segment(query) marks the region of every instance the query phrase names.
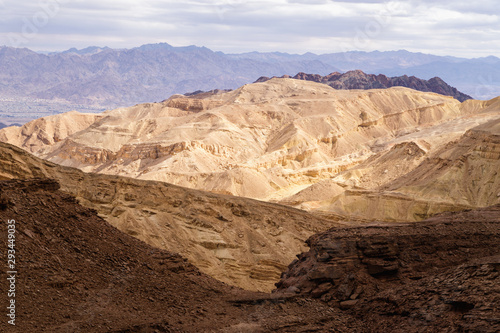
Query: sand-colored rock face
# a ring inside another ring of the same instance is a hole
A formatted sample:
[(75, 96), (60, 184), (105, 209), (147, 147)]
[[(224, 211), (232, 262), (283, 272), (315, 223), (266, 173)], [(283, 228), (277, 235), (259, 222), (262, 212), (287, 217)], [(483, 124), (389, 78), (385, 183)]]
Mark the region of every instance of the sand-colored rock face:
[(99, 114), (84, 114), (74, 111), (66, 113), (42, 118), (28, 123), (21, 127), (12, 127), (4, 128), (0, 133), (0, 141), (10, 143), (23, 148), (31, 152), (36, 152), (44, 147), (53, 145), (62, 140), (82, 130), (86, 129), (95, 122), (103, 117)]
[[(451, 142), (432, 153), (426, 155), (424, 150), (413, 142), (409, 142), (395, 145), (390, 151), (377, 154), (359, 165), (338, 175), (330, 180), (321, 182), (284, 200), (283, 203), (309, 208), (318, 212), (335, 214), (365, 219), (369, 217), (380, 220), (393, 221), (402, 220), (415, 221), (443, 211), (456, 211), (478, 207), (484, 207), (500, 203), (500, 117), (469, 130), (458, 139)], [(322, 190), (328, 187), (336, 190)]]
[[(7, 141), (29, 150), (38, 156), (62, 165), (76, 167), (85, 171), (128, 176), (133, 178), (164, 181), (182, 186), (270, 201), (279, 201), (301, 208), (364, 218), (417, 220), (436, 212), (473, 206), (484, 206), (493, 199), (475, 198), (473, 193), (468, 199), (439, 197), (439, 191), (427, 198), (425, 190), (417, 190), (415, 186), (400, 191), (388, 185), (397, 180), (406, 181), (404, 177), (443, 149), (448, 150), (470, 129), (500, 117), (499, 100), (459, 102), (453, 98), (399, 87), (371, 90), (337, 90), (320, 83), (286, 79), (273, 79), (266, 82), (247, 85), (236, 90), (199, 99), (177, 95), (161, 103), (145, 104), (105, 112), (89, 126), (57, 140), (40, 141), (34, 136), (40, 126), (35, 121), (21, 128), (0, 130), (0, 139), (10, 132)], [(59, 124), (70, 123), (76, 115), (72, 113), (58, 117)], [(458, 183), (450, 174), (449, 182)], [(422, 191), (418, 196), (411, 191)]]
[(247, 199), (183, 188), (160, 182), (138, 180), (117, 176), (85, 173), (77, 169), (61, 166), (39, 159), (14, 146), (0, 143), (0, 180), (17, 178), (22, 179), (45, 177), (56, 179), (61, 185), (62, 190), (76, 197), (82, 205), (94, 209), (111, 224), (120, 230), (156, 247), (176, 252), (187, 258), (202, 271), (220, 280), (249, 290), (270, 291), (279, 279), (281, 273), (298, 253), (305, 250), (305, 240), (316, 232), (323, 231), (338, 224), (289, 207)]

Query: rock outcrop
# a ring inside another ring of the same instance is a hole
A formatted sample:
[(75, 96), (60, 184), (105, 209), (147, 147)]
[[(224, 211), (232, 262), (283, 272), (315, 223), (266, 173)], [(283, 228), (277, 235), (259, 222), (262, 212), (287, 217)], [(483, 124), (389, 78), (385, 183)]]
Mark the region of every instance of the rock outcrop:
[(338, 307), (366, 322), (372, 331), (381, 331), (389, 328), (393, 331), (419, 332), (424, 331), (469, 331), (494, 332), (500, 330), (499, 311), (500, 307), (498, 282), (500, 277), (500, 204), (493, 207), (456, 214), (437, 216), (429, 220), (413, 224), (381, 225), (333, 229), (313, 236), (307, 242), (310, 247), (309, 251), (300, 255), (289, 267), (277, 285), (279, 292), (294, 293), (320, 299), (334, 307)]
[[(461, 92), (449, 85), (440, 78), (435, 77), (428, 80), (420, 79), (414, 76), (408, 76), (388, 77), (382, 74), (367, 74), (360, 70), (354, 70), (344, 73), (334, 72), (325, 76), (317, 74), (308, 74), (301, 72), (292, 77), (295, 79), (317, 82), (326, 84), (336, 89), (375, 89), (388, 88), (398, 86), (405, 87), (424, 92), (434, 92), (442, 95), (451, 96), (462, 102), (473, 98)], [(270, 79), (267, 77), (261, 77), (255, 82), (264, 82)], [(285, 75), (280, 78), (293, 78), (289, 75)]]

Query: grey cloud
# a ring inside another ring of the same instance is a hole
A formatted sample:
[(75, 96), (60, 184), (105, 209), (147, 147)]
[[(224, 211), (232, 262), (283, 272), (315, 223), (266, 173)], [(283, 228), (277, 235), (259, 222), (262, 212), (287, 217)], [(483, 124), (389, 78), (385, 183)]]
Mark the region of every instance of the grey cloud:
[[(217, 50), (236, 52), (253, 50), (264, 51), (285, 51), (297, 53), (313, 52), (318, 53), (338, 52), (341, 43), (357, 49), (373, 50), (371, 49), (390, 50), (403, 48), (431, 53), (441, 53), (446, 49), (458, 56), (498, 54), (494, 43), (484, 43), (500, 30), (499, 12), (495, 1), (484, 0), (480, 1), (390, 1), (363, 0), (347, 1), (317, 0), (221, 0), (213, 1), (191, 0), (186, 1), (134, 0), (115, 1), (107, 0), (65, 1), (57, 14), (24, 46), (45, 49), (55, 47), (67, 49), (73, 46), (84, 47), (93, 44), (114, 47), (131, 47), (147, 43), (164, 41), (175, 45), (190, 44), (202, 45)], [(0, 39), (9, 33), (20, 33), (23, 24), (41, 9), (37, 1), (2, 0), (6, 5), (2, 10), (3, 18), (0, 30)], [(434, 13), (444, 11), (449, 17), (436, 18)], [(361, 37), (367, 40), (362, 45), (355, 40)]]

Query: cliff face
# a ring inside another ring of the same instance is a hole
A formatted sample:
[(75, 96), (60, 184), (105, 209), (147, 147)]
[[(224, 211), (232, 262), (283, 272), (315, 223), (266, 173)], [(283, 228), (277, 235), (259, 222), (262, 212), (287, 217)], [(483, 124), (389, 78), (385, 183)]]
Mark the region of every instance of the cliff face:
[(500, 245), (500, 206), (456, 214), (443, 215), (417, 224), (403, 224), (390, 226), (378, 225), (350, 228), (337, 228), (312, 236), (307, 242), (310, 247), (309, 251), (300, 255), (288, 268), (277, 285), (279, 292), (289, 292), (319, 298), (333, 307), (339, 307), (368, 323), (371, 330), (376, 331), (387, 329), (412, 332), (448, 330), (458, 331), (465, 330), (492, 332), (500, 330), (499, 313), (498, 284), (500, 264), (498, 249)]
[[(434, 92), (443, 95), (453, 97), (461, 102), (473, 98), (461, 92), (449, 85), (440, 78), (436, 77), (426, 80), (420, 79), (414, 76), (408, 76), (388, 77), (382, 74), (377, 75), (373, 74), (367, 74), (359, 70), (355, 70), (344, 73), (334, 72), (325, 76), (314, 74), (308, 74), (301, 72), (295, 75), (292, 79), (311, 81), (326, 84), (336, 89), (379, 89), (400, 86), (405, 87), (424, 92)], [(264, 82), (270, 79), (266, 77), (261, 77), (255, 82)], [(292, 78), (286, 75), (281, 78)]]

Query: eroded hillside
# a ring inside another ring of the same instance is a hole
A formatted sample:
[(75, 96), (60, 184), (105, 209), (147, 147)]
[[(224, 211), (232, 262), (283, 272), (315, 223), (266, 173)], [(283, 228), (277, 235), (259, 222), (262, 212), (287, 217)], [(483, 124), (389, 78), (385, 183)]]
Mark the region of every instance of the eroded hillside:
[[(15, 240), (17, 277), (15, 298), (7, 299), (7, 292), (2, 293), (1, 300), (5, 304), (11, 299), (16, 299), (16, 326), (9, 325), (5, 317), (0, 323), (0, 332), (41, 332), (54, 333), (79, 332), (284, 332), (320, 329), (325, 326), (359, 327), (354, 323), (347, 326), (348, 319), (339, 311), (305, 298), (286, 297), (250, 292), (229, 286), (204, 274), (178, 254), (155, 248), (117, 230), (97, 215), (95, 211), (78, 205), (74, 198), (59, 190), (59, 184), (52, 179), (0, 181), (0, 218), (4, 224), (9, 220), (15, 220), (16, 236)], [(1, 243), (0, 260), (7, 262), (6, 242)], [(7, 239), (7, 227), (0, 229), (2, 239)]]
[(469, 130), (458, 139), (450, 142), (431, 154), (425, 154), (425, 148), (413, 141), (398, 143), (391, 150), (377, 154), (355, 167), (338, 175), (332, 179), (321, 182), (284, 200), (283, 203), (311, 209), (318, 212), (333, 212), (341, 215), (362, 218), (370, 215), (374, 219), (391, 221), (404, 220), (418, 220), (443, 211), (456, 211), (478, 207), (485, 207), (500, 203), (500, 117)]
[[(273, 79), (268, 81), (244, 86), (234, 91), (205, 95), (201, 98), (176, 95), (161, 103), (153, 103), (107, 111), (89, 125), (84, 121), (76, 121), (76, 117), (86, 117), (73, 113), (34, 121), (20, 128), (0, 129), (0, 140), (12, 143), (50, 161), (86, 171), (150, 180), (156, 180), (209, 191), (289, 204), (304, 209), (316, 209), (326, 214), (338, 214), (359, 219), (419, 220), (438, 212), (495, 204), (495, 196), (471, 192), (467, 197), (448, 195), (448, 188), (458, 186), (457, 175), (448, 174), (449, 183), (440, 190), (427, 191), (404, 185), (415, 169), (421, 170), (440, 154), (454, 149), (466, 133), (474, 133), (473, 128), (500, 118), (500, 103), (498, 99), (487, 101), (471, 100), (461, 103), (450, 97), (398, 87), (386, 89), (340, 91), (320, 83), (288, 79)], [(497, 175), (489, 174), (492, 184), (488, 190), (500, 192)], [(495, 159), (480, 160), (490, 169), (496, 169)], [(477, 178), (477, 174), (470, 176), (462, 175), (465, 184)], [(72, 123), (76, 125), (72, 131), (58, 129)], [(490, 132), (495, 136), (498, 132), (494, 127)]]
[[(311, 248), (291, 264), (278, 285), (280, 289), (272, 294), (255, 293), (228, 286), (202, 273), (178, 254), (155, 248), (117, 230), (97, 215), (96, 211), (80, 206), (73, 197), (60, 190), (57, 181), (46, 179), (0, 180), (0, 217), (2, 221), (15, 220), (16, 234), (16, 268), (19, 272), (16, 282), (16, 327), (8, 325), (5, 320), (0, 323), (0, 330), (7, 332), (201, 332), (372, 332), (376, 331), (433, 332), (456, 331), (498, 332), (499, 287), (499, 207), (433, 218), (429, 221), (413, 224), (366, 225), (354, 228), (337, 228), (312, 236), (308, 242)], [(52, 172), (39, 164), (29, 166), (34, 173)], [(0, 259), (7, 262), (6, 247), (1, 245)], [(7, 239), (7, 228), (1, 228), (0, 237)], [(171, 186), (164, 189), (170, 192), (176, 187)]]
[(0, 179), (52, 178), (59, 182), (63, 191), (76, 197), (82, 205), (94, 209), (114, 227), (153, 246), (182, 254), (202, 271), (224, 282), (251, 290), (270, 291), (286, 266), (299, 252), (305, 249), (305, 240), (312, 235), (338, 224), (333, 221), (315, 217), (303, 211), (275, 204), (188, 189), (161, 182), (147, 181), (108, 175), (85, 173), (77, 169), (61, 166), (39, 159), (24, 151), (8, 144), (0, 143)]

